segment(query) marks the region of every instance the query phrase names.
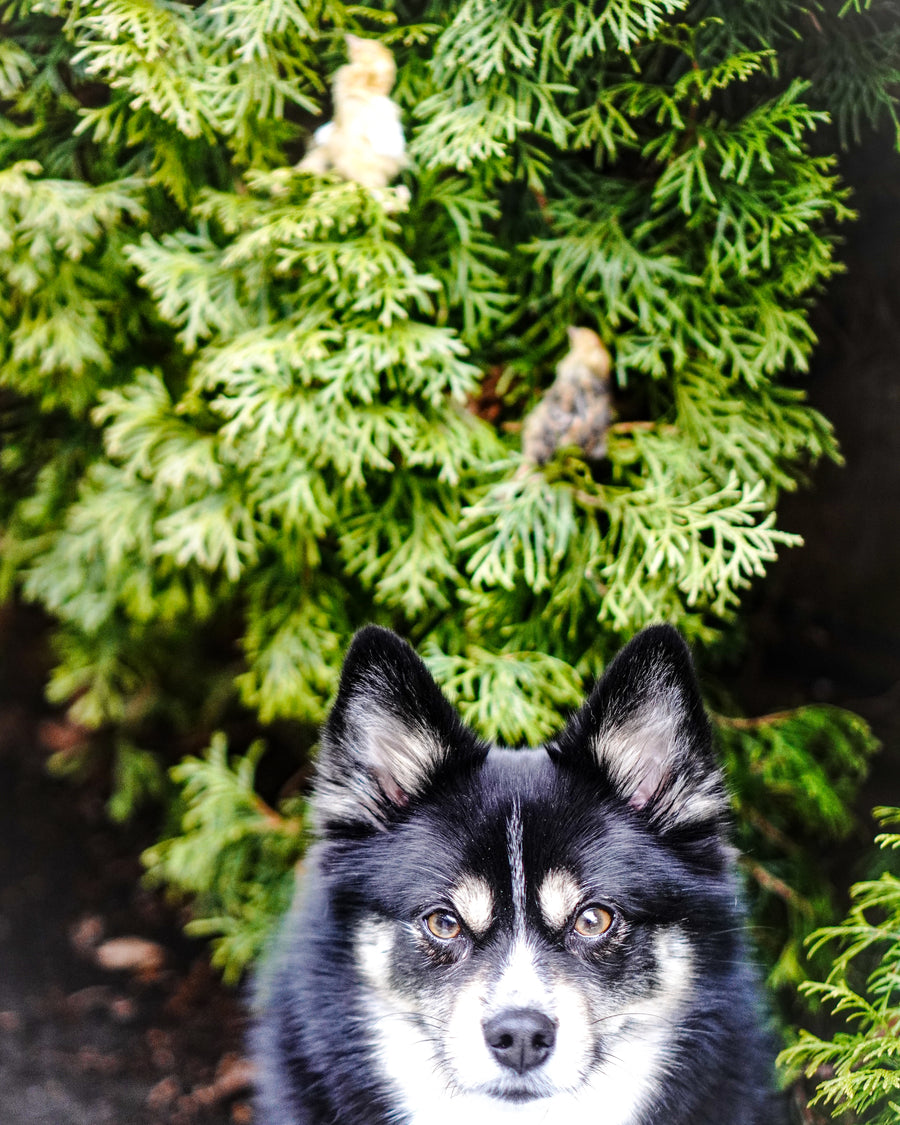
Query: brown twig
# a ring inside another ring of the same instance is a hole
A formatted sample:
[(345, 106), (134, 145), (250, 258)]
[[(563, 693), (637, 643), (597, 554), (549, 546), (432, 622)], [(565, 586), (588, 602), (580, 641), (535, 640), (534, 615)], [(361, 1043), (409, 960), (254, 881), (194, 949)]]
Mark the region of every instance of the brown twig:
[(808, 917), (812, 917), (814, 913), (811, 903), (782, 880), (766, 869), (761, 863), (744, 856), (740, 859), (741, 864), (764, 890), (774, 894), (803, 914)]
[(719, 725), (737, 730), (754, 730), (764, 726), (790, 718), (795, 712), (784, 710), (755, 717), (731, 717), (715, 714), (714, 721)]

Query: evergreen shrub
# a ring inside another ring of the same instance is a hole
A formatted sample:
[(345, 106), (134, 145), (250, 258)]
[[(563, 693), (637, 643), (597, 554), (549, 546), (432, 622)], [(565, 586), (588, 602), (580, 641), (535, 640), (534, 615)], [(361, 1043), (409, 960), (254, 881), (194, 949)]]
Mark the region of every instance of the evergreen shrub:
[[(810, 936), (811, 948), (827, 946), (836, 954), (826, 981), (805, 981), (800, 988), (841, 1018), (841, 1027), (830, 1039), (802, 1030), (794, 1043), (783, 1052), (781, 1061), (788, 1071), (803, 1072), (807, 1077), (820, 1079), (810, 1104), (830, 1105), (833, 1118), (870, 1125), (895, 1125), (900, 1119), (900, 1045), (897, 1038), (900, 1025), (900, 883), (896, 854), (900, 846), (900, 833), (882, 833), (875, 842), (889, 852), (888, 867), (878, 878), (854, 884), (850, 914), (838, 925), (825, 927)], [(900, 825), (900, 808), (878, 808), (874, 813), (884, 826)]]

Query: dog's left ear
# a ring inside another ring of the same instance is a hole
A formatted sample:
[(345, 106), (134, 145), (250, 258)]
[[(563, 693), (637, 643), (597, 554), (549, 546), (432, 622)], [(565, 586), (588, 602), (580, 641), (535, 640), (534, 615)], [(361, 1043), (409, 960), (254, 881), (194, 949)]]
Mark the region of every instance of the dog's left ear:
[(423, 794), (441, 773), (483, 760), (488, 748), (461, 721), (414, 650), (391, 630), (369, 625), (356, 634), (344, 661), (337, 698), (323, 731), (314, 792), (314, 806), (320, 831), (331, 836), (385, 829), (410, 801)]
[(547, 746), (552, 758), (599, 767), (614, 791), (634, 809), (642, 812), (662, 832), (702, 826), (722, 827), (728, 808), (722, 776), (713, 752), (711, 734), (687, 646), (673, 627), (662, 625), (644, 629), (614, 658), (589, 698), (559, 737)]

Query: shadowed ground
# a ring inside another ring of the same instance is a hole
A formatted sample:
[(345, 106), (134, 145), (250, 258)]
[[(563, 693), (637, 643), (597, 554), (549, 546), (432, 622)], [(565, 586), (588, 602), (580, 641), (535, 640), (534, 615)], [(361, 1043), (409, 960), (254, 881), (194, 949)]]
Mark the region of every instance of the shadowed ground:
[[(109, 824), (97, 791), (49, 779), (43, 768), (53, 720), (42, 719), (33, 667), (10, 667), (10, 649), (22, 658), (21, 642), (32, 617), (6, 612), (0, 625), (0, 645), (5, 651), (0, 699), (0, 1121), (5, 1125), (137, 1125), (160, 1122), (182, 1125), (251, 1121), (244, 1071), (234, 1054), (240, 1050), (244, 1018), (241, 1007), (208, 966), (205, 950), (182, 939), (172, 911), (157, 894), (141, 887), (139, 853), (145, 843), (136, 830), (123, 831)], [(136, 963), (132, 969), (109, 972), (96, 963), (103, 941), (121, 937), (136, 939), (125, 949)]]

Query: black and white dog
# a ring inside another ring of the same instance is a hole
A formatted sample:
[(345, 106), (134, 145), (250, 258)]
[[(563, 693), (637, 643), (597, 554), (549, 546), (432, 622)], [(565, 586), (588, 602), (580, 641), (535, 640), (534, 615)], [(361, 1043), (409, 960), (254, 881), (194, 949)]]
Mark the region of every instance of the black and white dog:
[(336, 702), (324, 732), (314, 800), (320, 841), (310, 852), (296, 906), (257, 989), (260, 1015), (254, 1035), (260, 1125), (568, 1125), (587, 1120), (607, 1125), (772, 1125), (781, 1117), (771, 1089), (772, 1053), (761, 1024), (755, 975), (748, 965), (733, 854), (725, 839), (728, 805), (687, 648), (673, 629), (662, 625), (642, 631), (615, 659), (584, 705), (562, 732), (537, 750), (489, 747), (462, 723), (412, 649), (388, 630), (368, 626), (356, 636), (347, 656)]

